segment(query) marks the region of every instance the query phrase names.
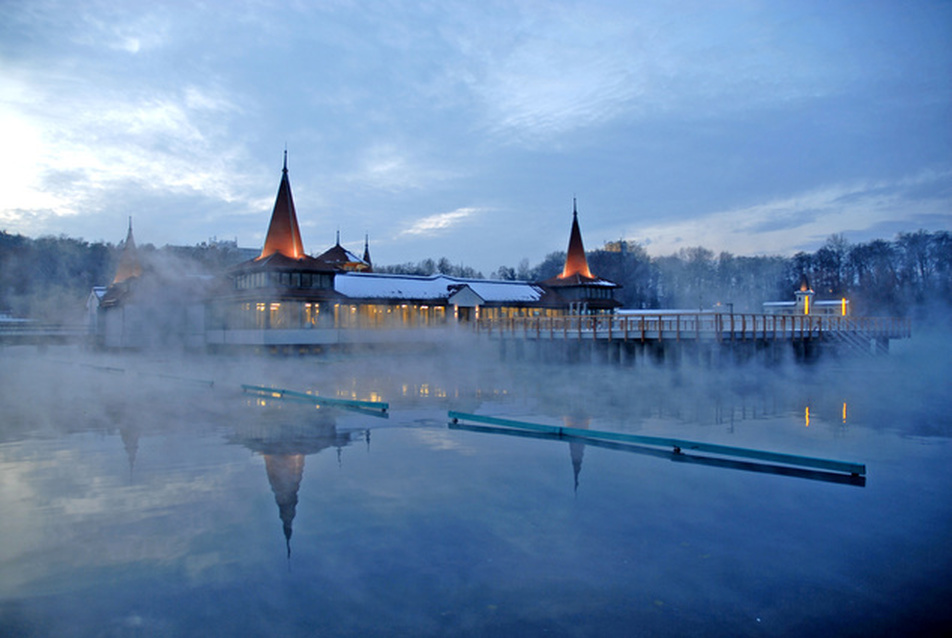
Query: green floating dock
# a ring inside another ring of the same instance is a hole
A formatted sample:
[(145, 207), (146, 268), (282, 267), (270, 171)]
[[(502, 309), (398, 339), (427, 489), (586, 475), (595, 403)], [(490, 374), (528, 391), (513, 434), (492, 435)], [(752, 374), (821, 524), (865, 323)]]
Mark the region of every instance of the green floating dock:
[(384, 412), (389, 411), (389, 403), (376, 401), (365, 401), (331, 398), (313, 394), (269, 387), (242, 384), (241, 387), (244, 392), (258, 396), (324, 405), (329, 405)]
[(449, 411), (448, 416), (452, 423), (464, 421), (493, 425), (520, 431), (538, 432), (561, 437), (568, 437), (585, 440), (618, 442), (669, 448), (676, 454), (692, 451), (725, 456), (746, 458), (793, 466), (814, 468), (858, 476), (863, 476), (867, 473), (865, 464), (766, 451), (663, 437), (658, 437), (594, 430), (531, 423), (501, 418)]

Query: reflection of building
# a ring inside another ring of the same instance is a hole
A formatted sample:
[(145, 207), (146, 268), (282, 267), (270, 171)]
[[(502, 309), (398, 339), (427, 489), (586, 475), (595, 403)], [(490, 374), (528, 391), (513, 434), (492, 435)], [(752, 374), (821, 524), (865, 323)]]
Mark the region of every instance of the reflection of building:
[(844, 298), (837, 300), (814, 300), (815, 294), (810, 285), (806, 275), (802, 275), (799, 289), (795, 293), (795, 301), (764, 302), (763, 309), (765, 314), (784, 315), (809, 315), (832, 316), (848, 316), (850, 311), (849, 300)]
[(269, 413), (270, 419), (237, 425), (232, 440), (262, 455), (269, 483), (274, 494), (285, 538), (288, 558), (291, 552), (290, 542), (300, 486), (305, 466), (305, 457), (331, 447), (340, 449), (351, 442), (351, 434), (337, 432), (333, 417), (324, 409), (316, 419), (311, 409), (306, 410), (289, 410), (289, 415), (298, 420), (294, 423), (273, 419), (274, 413)]
[[(215, 282), (199, 279), (191, 283), (146, 276), (125, 260), (126, 252), (135, 257), (131, 228), (115, 283), (107, 290), (98, 307), (105, 317), (102, 342), (109, 347), (134, 347), (162, 341), (162, 336), (177, 336), (188, 346), (314, 346), (385, 339), (380, 328), (429, 327), (481, 319), (504, 319), (529, 316), (540, 317), (611, 312), (620, 304), (613, 299), (617, 285), (593, 275), (587, 265), (575, 204), (566, 263), (560, 275), (542, 282), (500, 281), (445, 276), (386, 275), (373, 272), (367, 237), (362, 258), (342, 247), (338, 233), (336, 245), (314, 258), (305, 253), (293, 199), (285, 156), (281, 179), (261, 254), (228, 270)], [(144, 335), (147, 323), (155, 334)]]

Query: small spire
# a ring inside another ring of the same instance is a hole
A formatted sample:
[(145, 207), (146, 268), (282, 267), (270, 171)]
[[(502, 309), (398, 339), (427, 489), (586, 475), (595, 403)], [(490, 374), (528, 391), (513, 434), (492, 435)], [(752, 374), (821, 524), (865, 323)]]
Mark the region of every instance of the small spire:
[(368, 272), (372, 272), (372, 263), (369, 250), (369, 234), (365, 234), (365, 245), (364, 249), (363, 260), (366, 264), (367, 270)]
[(340, 232), (339, 227), (336, 232), (336, 245), (339, 246), (340, 246)]
[(577, 197), (573, 196), (573, 216), (577, 218), (577, 203), (576, 198)]
[(287, 173), (288, 172), (287, 161), (288, 153), (286, 145), (285, 147), (284, 154), (283, 173)]
[(112, 283), (117, 284), (133, 277), (139, 277), (142, 273), (142, 269), (138, 258), (136, 246), (133, 235), (132, 224), (132, 218), (130, 215), (127, 236), (123, 244), (115, 276)]

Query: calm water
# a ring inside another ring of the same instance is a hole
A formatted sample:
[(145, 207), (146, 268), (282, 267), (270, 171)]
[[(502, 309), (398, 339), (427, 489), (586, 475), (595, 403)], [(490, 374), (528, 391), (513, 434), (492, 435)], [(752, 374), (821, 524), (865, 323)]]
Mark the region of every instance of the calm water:
[[(940, 635), (950, 624), (952, 549), (951, 347), (943, 340), (906, 343), (887, 358), (843, 361), (803, 368), (706, 371), (589, 366), (539, 367), (448, 350), (438, 354), (318, 359), (127, 357), (9, 348), (0, 352), (0, 635), (112, 636), (307, 635), (799, 636)], [(675, 462), (671, 455), (447, 428), (447, 409), (595, 429), (668, 436), (867, 463), (866, 485), (831, 482), (810, 473), (790, 476), (760, 465)], [(241, 393), (242, 383), (315, 391), (326, 396), (389, 401), (388, 417), (260, 399)]]

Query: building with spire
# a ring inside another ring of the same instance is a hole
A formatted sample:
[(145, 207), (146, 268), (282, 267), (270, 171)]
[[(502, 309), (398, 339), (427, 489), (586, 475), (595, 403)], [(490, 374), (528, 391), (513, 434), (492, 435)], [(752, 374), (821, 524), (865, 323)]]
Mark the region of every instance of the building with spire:
[(113, 285), (119, 284), (142, 275), (142, 268), (140, 264), (133, 234), (132, 223), (132, 218), (130, 215), (127, 235), (123, 245), (115, 276), (112, 282)]
[(282, 173), (265, 240), (260, 254), (255, 258), (239, 264), (226, 273), (222, 289), (210, 300), (205, 330), (214, 333), (216, 343), (257, 344), (260, 340), (244, 332), (277, 329), (296, 329), (321, 323), (331, 312), (331, 305), (337, 296), (334, 290), (335, 268), (326, 262), (306, 255), (300, 232), (289, 178), (286, 151)]
[(612, 282), (600, 278), (593, 275), (588, 265), (578, 220), (577, 202), (573, 197), (573, 218), (565, 263), (562, 272), (557, 276), (541, 282), (541, 286), (555, 292), (568, 307), (567, 314), (598, 314), (612, 311), (621, 304), (614, 299), (614, 292), (619, 286)]
[[(140, 347), (130, 345), (155, 343), (157, 338), (130, 337), (143, 331), (143, 322), (157, 324), (164, 317), (160, 335), (178, 334), (188, 347), (320, 348), (330, 344), (386, 342), (403, 339), (382, 328), (435, 327), (480, 320), (608, 313), (620, 304), (613, 299), (617, 285), (594, 275), (587, 262), (579, 225), (577, 206), (573, 199), (573, 216), (565, 264), (560, 274), (543, 282), (505, 281), (455, 277), (439, 274), (424, 276), (374, 273), (366, 235), (362, 258), (341, 246), (339, 230), (333, 247), (315, 257), (306, 254), (294, 201), (285, 151), (281, 176), (261, 253), (228, 269), (212, 282), (203, 282), (201, 286), (168, 285), (153, 276), (151, 286), (143, 286), (143, 271), (136, 258), (131, 223), (114, 282), (102, 297), (101, 309), (110, 320), (101, 343), (109, 347)], [(135, 311), (135, 296), (141, 304), (151, 296), (152, 309)]]

